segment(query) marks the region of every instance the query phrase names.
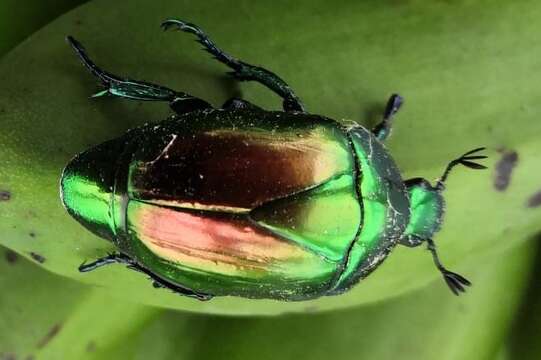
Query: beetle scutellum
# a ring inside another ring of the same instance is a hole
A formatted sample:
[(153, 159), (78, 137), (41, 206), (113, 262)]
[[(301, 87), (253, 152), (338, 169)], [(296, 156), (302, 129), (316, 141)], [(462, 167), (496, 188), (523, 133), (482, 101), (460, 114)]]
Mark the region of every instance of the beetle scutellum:
[(444, 181), (457, 163), (477, 170), (485, 167), (471, 161), (486, 158), (475, 149), (450, 162), (435, 186), (420, 178), (403, 181), (397, 167), (382, 143), (389, 134), (393, 117), (403, 102), (399, 95), (391, 95), (381, 121), (372, 132), (359, 125), (346, 126), (323, 116), (308, 114), (299, 98), (283, 80), (268, 70), (239, 61), (222, 51), (195, 25), (178, 20), (167, 20), (162, 24), (163, 30), (174, 29), (194, 34), (207, 52), (231, 68), (235, 79), (258, 81), (283, 98), (283, 111), (266, 111), (244, 100), (233, 98), (217, 110), (204, 100), (154, 84), (121, 78), (103, 71), (92, 62), (81, 45), (71, 37), (66, 38), (84, 64), (106, 87), (96, 96), (107, 95), (138, 100), (167, 101), (176, 115), (160, 123), (135, 128), (118, 138), (96, 146), (76, 156), (64, 169), (61, 181), (62, 202), (71, 215), (92, 232), (113, 242), (119, 251), (79, 267), (84, 273), (110, 263), (122, 263), (147, 274), (157, 287), (166, 287), (184, 295), (203, 300), (226, 295), (287, 300), (302, 300), (343, 293), (375, 269), (396, 245), (415, 246), (426, 243), (438, 268), (451, 290), (457, 294), (470, 284), (465, 278), (444, 268), (440, 262), (432, 238), (442, 222)]

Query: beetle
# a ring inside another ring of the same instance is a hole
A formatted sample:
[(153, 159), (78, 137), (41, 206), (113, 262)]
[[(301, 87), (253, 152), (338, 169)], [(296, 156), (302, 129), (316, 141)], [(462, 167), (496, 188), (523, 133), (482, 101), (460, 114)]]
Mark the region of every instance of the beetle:
[(149, 276), (155, 287), (169, 289), (203, 301), (219, 295), (296, 301), (343, 293), (377, 268), (397, 244), (412, 247), (425, 243), (449, 288), (457, 295), (471, 284), (467, 279), (446, 269), (440, 262), (432, 236), (440, 229), (444, 211), (443, 186), (451, 170), (458, 164), (474, 169), (487, 168), (473, 161), (486, 158), (475, 149), (450, 162), (435, 185), (422, 178), (403, 180), (395, 163), (382, 143), (390, 134), (394, 116), (404, 101), (397, 93), (390, 97), (380, 122), (372, 131), (358, 124), (345, 125), (326, 117), (308, 113), (300, 99), (284, 80), (268, 70), (238, 60), (220, 49), (197, 25), (170, 18), (161, 24), (164, 30), (174, 29), (193, 34), (208, 53), (231, 69), (233, 78), (259, 82), (283, 98), (283, 111), (268, 111), (239, 98), (230, 99), (220, 108), (214, 108), (202, 99), (155, 84), (118, 77), (99, 68), (90, 58), (81, 44), (69, 35), (67, 40), (83, 63), (105, 88), (94, 96), (113, 96), (128, 99), (167, 102), (175, 114), (163, 121), (128, 130), (124, 135), (91, 148), (75, 156), (63, 170), (60, 188), (62, 202), (69, 214), (93, 233), (112, 242), (118, 251), (79, 267), (80, 272), (89, 272), (107, 264), (120, 263)]

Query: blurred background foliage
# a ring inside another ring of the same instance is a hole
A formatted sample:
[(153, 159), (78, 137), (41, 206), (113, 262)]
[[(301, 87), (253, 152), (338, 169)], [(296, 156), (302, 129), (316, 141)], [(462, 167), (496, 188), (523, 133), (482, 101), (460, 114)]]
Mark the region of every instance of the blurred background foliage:
[[(537, 339), (541, 329), (540, 253), (538, 249), (541, 209), (526, 209), (526, 196), (541, 185), (539, 165), (540, 65), (541, 45), (535, 20), (541, 9), (535, 1), (513, 1), (421, 2), (367, 1), (347, 18), (332, 5), (323, 2), (299, 4), (288, 13), (286, 2), (272, 8), (243, 1), (233, 11), (226, 2), (214, 1), (210, 4), (157, 2), (148, 13), (178, 16), (197, 22), (222, 41), (218, 43), (247, 60), (255, 58), (300, 87), (312, 111), (340, 118), (368, 118), (361, 121), (366, 125), (383, 106), (388, 89), (404, 89), (411, 100), (389, 146), (409, 176), (422, 170), (436, 177), (440, 164), (479, 138), (493, 149), (490, 174), (468, 173), (453, 185), (471, 184), (475, 191), (491, 192), (487, 198), (456, 189), (449, 211), (450, 232), (444, 234), (445, 255), (475, 282), (468, 294), (456, 299), (433, 273), (423, 278), (409, 273), (433, 271), (427, 255), (405, 249), (395, 262), (400, 283), (393, 283), (392, 263), (368, 284), (356, 287), (357, 292), (369, 291), (376, 295), (342, 301), (351, 308), (334, 302), (290, 307), (293, 313), (268, 318), (259, 315), (289, 311), (271, 304), (260, 306), (233, 299), (212, 309), (190, 303), (182, 308), (210, 314), (194, 314), (145, 305), (157, 303), (103, 285), (119, 277), (117, 270), (88, 286), (68, 272), (80, 258), (55, 261), (55, 245), (61, 256), (81, 250), (63, 241), (33, 240), (23, 223), (24, 238), (9, 226), (27, 221), (38, 230), (54, 226), (0, 203), (0, 261), (0, 359), (214, 359), (336, 358), (341, 359), (540, 359), (541, 347)], [(185, 69), (209, 69), (204, 55), (188, 42), (178, 39), (181, 57), (189, 56), (196, 65), (180, 58), (178, 49), (146, 50), (157, 19), (152, 17), (131, 37), (140, 15), (128, 12), (123, 22), (120, 7), (96, 0), (32, 36), (0, 62), (1, 108), (0, 165), (8, 164), (0, 172), (0, 186), (14, 185), (9, 159), (21, 145), (8, 139), (21, 135), (12, 126), (34, 116), (35, 107), (22, 112), (20, 89), (33, 83), (22, 64), (56, 62), (52, 72), (61, 72), (66, 65), (75, 93), (69, 104), (93, 115), (114, 106), (113, 114), (132, 114), (139, 104), (118, 105), (108, 102), (95, 110), (84, 95), (94, 90), (92, 81), (75, 62), (64, 43), (52, 37), (71, 28), (95, 49), (102, 62), (125, 67), (135, 76), (170, 84), (164, 71), (174, 64), (175, 80), (186, 77)], [(48, 22), (83, 1), (6, 1), (0, 3), (0, 54), (4, 54)], [(179, 88), (216, 102), (238, 87), (219, 76), (223, 68), (216, 66), (204, 73), (203, 80), (189, 90), (184, 87), (195, 79), (177, 81)], [(499, 151), (511, 148), (520, 154), (509, 192), (495, 195), (491, 187)], [(61, 164), (71, 154), (112, 135), (96, 129), (104, 124), (99, 122), (83, 141), (68, 142), (69, 151), (49, 155)], [(267, 42), (257, 43), (263, 25), (279, 26), (281, 17), (286, 24), (298, 23), (298, 28), (281, 29), (269, 40), (274, 50), (284, 51), (274, 64)], [(256, 48), (252, 53), (232, 41), (238, 28), (234, 16), (224, 20), (223, 11), (245, 19), (239, 23), (256, 29), (241, 39)], [(347, 28), (353, 18), (363, 23), (368, 37), (355, 40), (359, 48), (351, 49), (352, 40)], [(150, 114), (168, 110), (152, 107), (139, 118), (107, 127), (106, 131), (120, 133)], [(260, 88), (242, 85), (250, 98), (269, 107), (276, 106)], [(384, 88), (374, 84), (376, 78), (350, 64), (364, 56), (363, 66), (380, 71)], [(70, 229), (60, 228), (55, 233), (82, 234), (72, 240), (85, 242), (88, 235), (72, 223)], [(318, 56), (327, 62), (328, 69), (302, 65), (304, 58)], [(39, 213), (41, 187), (23, 186), (28, 198), (35, 199)], [(53, 177), (58, 176), (29, 166), (20, 176)], [(411, 43), (408, 49), (419, 57), (392, 53), (404, 50), (398, 43), (399, 35)], [(429, 154), (403, 151), (413, 146), (426, 150), (426, 144), (443, 144)], [(131, 60), (108, 59), (108, 53), (137, 51)], [(91, 239), (92, 257), (108, 247), (100, 239)], [(66, 47), (60, 57), (47, 60), (45, 49)], [(45, 264), (29, 252), (28, 244), (47, 254)], [(128, 49), (107, 50), (112, 37)], [(133, 286), (150, 292), (147, 282), (136, 279)], [(155, 68), (137, 68), (155, 55)], [(54, 83), (34, 84), (38, 95)], [(220, 317), (211, 313), (246, 314), (250, 317)], [(36, 125), (37, 131), (46, 132), (53, 122)], [(311, 47), (319, 50), (328, 48), (331, 55), (305, 51)], [(423, 31), (433, 36), (419, 39), (419, 48), (412, 46)], [(43, 100), (39, 108), (55, 103), (56, 99)], [(424, 130), (430, 120), (442, 124)], [(412, 258), (428, 258), (419, 267)], [(292, 66), (280, 72), (291, 55)], [(429, 74), (437, 74), (438, 82), (430, 83)], [(18, 117), (9, 116), (11, 101)], [(319, 91), (302, 88), (313, 82)], [(455, 239), (459, 249), (448, 255)], [(169, 307), (176, 297), (158, 305)], [(472, 67), (455, 65), (459, 62), (473, 63)], [(119, 35), (104, 34), (113, 27)], [(399, 28), (412, 34), (391, 28), (394, 20)], [(416, 68), (412, 75), (400, 68)], [(316, 35), (327, 36), (323, 45)], [(176, 38), (159, 46), (176, 44)], [(186, 16), (178, 9), (190, 9)], [(218, 83), (224, 90), (212, 90)], [(382, 45), (391, 46), (388, 54)], [(407, 60), (420, 62), (415, 67)], [(468, 214), (466, 206), (476, 209)]]

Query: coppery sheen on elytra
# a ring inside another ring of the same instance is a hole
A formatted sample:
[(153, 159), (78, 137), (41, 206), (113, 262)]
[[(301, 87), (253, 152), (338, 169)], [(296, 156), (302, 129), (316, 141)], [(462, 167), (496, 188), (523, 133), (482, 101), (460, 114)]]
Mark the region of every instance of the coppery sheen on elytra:
[[(134, 197), (144, 200), (172, 201), (184, 203), (196, 203), (206, 206), (221, 206), (230, 208), (251, 209), (271, 200), (284, 197), (299, 192), (324, 181), (335, 174), (338, 167), (342, 166), (336, 158), (342, 155), (321, 149), (322, 138), (318, 135), (299, 129), (298, 137), (262, 134), (249, 133), (249, 126), (233, 131), (223, 132), (218, 128), (203, 132), (166, 135), (167, 145), (152, 155), (150, 161), (143, 162), (131, 172), (132, 189)], [(330, 131), (321, 126), (325, 136), (330, 136)]]

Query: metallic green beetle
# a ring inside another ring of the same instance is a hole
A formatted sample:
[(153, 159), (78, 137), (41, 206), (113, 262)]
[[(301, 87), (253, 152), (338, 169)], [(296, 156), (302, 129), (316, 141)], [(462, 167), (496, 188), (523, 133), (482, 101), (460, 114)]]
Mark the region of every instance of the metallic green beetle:
[(395, 245), (416, 246), (426, 242), (436, 265), (453, 292), (457, 294), (470, 284), (465, 278), (444, 268), (438, 258), (432, 236), (440, 227), (444, 204), (442, 193), (447, 175), (457, 163), (476, 169), (485, 167), (471, 161), (486, 157), (474, 154), (484, 148), (476, 149), (451, 162), (435, 186), (422, 178), (403, 181), (396, 165), (381, 143), (390, 133), (393, 116), (402, 104), (400, 95), (391, 96), (380, 124), (371, 132), (360, 125), (346, 126), (326, 117), (308, 114), (300, 100), (283, 80), (268, 70), (239, 61), (219, 49), (197, 26), (178, 20), (167, 20), (161, 25), (166, 30), (171, 28), (194, 34), (207, 51), (232, 69), (235, 79), (258, 81), (283, 98), (284, 111), (266, 111), (241, 99), (231, 99), (218, 110), (201, 99), (154, 84), (121, 78), (103, 71), (92, 62), (81, 45), (71, 37), (66, 38), (85, 65), (107, 87), (96, 95), (111, 95), (130, 99), (167, 101), (175, 112), (174, 116), (160, 123), (132, 129), (122, 136), (92, 148), (76, 156), (64, 169), (61, 181), (61, 195), (64, 206), (74, 218), (94, 233), (113, 242), (119, 251), (80, 267), (79, 271), (86, 272), (111, 263), (122, 263), (149, 276), (156, 287), (164, 287), (201, 300), (227, 295), (286, 300), (302, 300), (343, 293), (369, 274), (384, 260)]

